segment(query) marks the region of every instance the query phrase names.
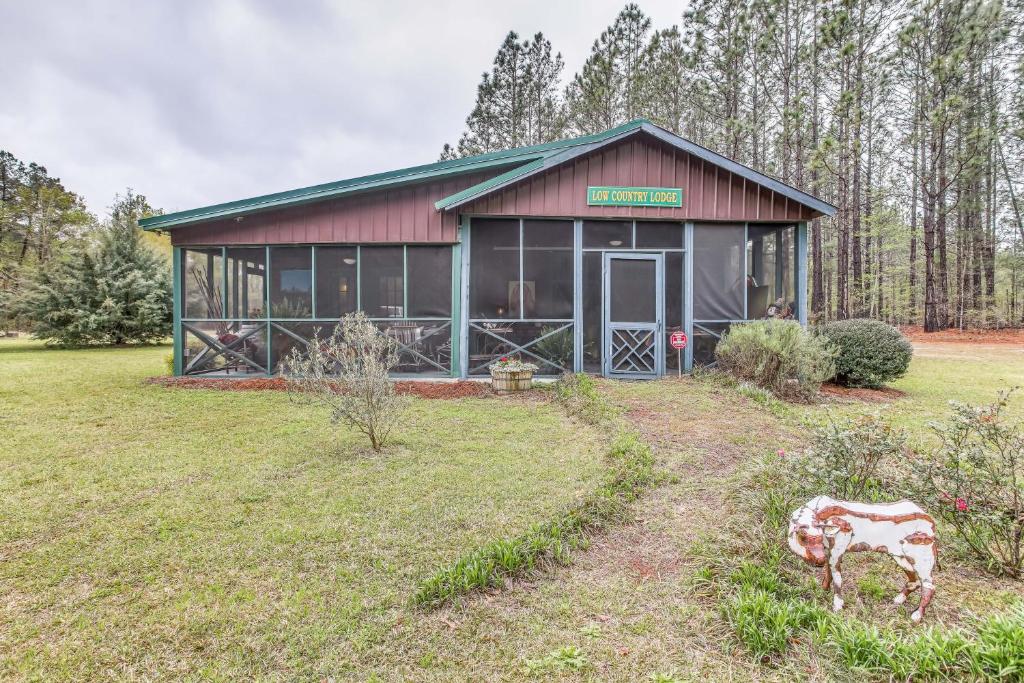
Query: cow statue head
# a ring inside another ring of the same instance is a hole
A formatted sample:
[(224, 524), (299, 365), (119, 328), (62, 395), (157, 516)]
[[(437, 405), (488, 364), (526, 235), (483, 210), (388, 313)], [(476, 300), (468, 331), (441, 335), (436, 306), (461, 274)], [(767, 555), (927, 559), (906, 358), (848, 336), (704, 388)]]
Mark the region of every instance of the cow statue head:
[(791, 517), (788, 535), (788, 544), (793, 553), (811, 565), (821, 567), (826, 564), (825, 543), (825, 532), (824, 527), (816, 518), (816, 512), (811, 502), (797, 509)]

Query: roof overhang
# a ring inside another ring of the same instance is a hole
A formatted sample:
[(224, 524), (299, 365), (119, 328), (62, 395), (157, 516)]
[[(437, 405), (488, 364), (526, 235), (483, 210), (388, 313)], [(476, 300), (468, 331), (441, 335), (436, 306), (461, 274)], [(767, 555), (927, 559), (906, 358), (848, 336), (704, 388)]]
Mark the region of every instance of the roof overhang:
[(441, 178), (521, 164), (524, 158), (518, 156), (513, 158), (503, 157), (476, 161), (471, 163), (443, 165), (437, 164), (406, 169), (276, 193), (184, 211), (148, 217), (139, 221), (139, 226), (146, 230), (163, 230), (212, 220), (242, 216), (247, 214), (309, 203), (387, 188), (399, 187)]
[(138, 224), (145, 230), (163, 230), (220, 219), (244, 216), (248, 214), (414, 184), (481, 171), (493, 171), (498, 175), (434, 202), (437, 211), (451, 211), (582, 156), (636, 135), (645, 134), (760, 185), (824, 215), (831, 216), (838, 210), (833, 205), (676, 135), (642, 118), (596, 134), (539, 145), (440, 162), (308, 187), (141, 219)]

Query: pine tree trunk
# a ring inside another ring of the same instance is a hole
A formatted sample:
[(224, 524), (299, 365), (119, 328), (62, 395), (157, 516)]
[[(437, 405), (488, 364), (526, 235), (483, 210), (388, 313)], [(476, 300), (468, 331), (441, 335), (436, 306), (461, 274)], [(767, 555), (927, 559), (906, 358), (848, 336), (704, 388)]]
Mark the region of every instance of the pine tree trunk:
[(916, 98), (914, 134), (912, 141), (912, 162), (911, 181), (912, 191), (911, 202), (908, 288), (909, 286), (909, 320), (910, 324), (916, 324), (919, 319), (917, 312), (917, 270), (918, 226), (918, 192), (921, 182), (920, 178), (923, 171), (923, 165), (919, 163), (919, 159), (923, 158), (924, 147), (920, 114), (920, 90), (916, 88)]
[(852, 167), (852, 186), (849, 200), (852, 213), (851, 220), (850, 250), (852, 258), (852, 281), (850, 289), (851, 313), (855, 316), (863, 316), (863, 298), (862, 231), (862, 166), (860, 159), (862, 144), (863, 74), (863, 23), (865, 2), (861, 0), (857, 30), (858, 34), (856, 60), (852, 82), (847, 87), (853, 89), (852, 132), (849, 144), (849, 156)]

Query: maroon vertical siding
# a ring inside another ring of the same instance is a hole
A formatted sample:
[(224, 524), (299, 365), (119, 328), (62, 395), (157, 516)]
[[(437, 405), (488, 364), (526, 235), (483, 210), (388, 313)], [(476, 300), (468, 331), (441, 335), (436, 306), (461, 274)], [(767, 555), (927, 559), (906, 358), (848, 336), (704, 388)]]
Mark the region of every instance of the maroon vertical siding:
[[(532, 177), (462, 207), (462, 212), (478, 215), (592, 217), (617, 217), (709, 221), (775, 221), (810, 220), (815, 214), (812, 210), (772, 190), (650, 137), (635, 136), (616, 145), (609, 146), (540, 175)], [(613, 207), (587, 206), (587, 186), (683, 187), (683, 207)]]
[(250, 214), (240, 221), (230, 218), (183, 226), (169, 231), (174, 245), (219, 245), (297, 243), (452, 243), (457, 241), (457, 216), (454, 212), (440, 213), (435, 208), (433, 202), (495, 176), (497, 172), (471, 174), (286, 208)]
[[(239, 220), (227, 218), (176, 228), (170, 231), (174, 245), (222, 245), (312, 243), (452, 243), (457, 241), (458, 214), (512, 216), (613, 217), (705, 221), (786, 221), (809, 220), (816, 215), (813, 210), (774, 191), (646, 135), (637, 135), (475, 200), (457, 210), (436, 211), (435, 202), (497, 175), (501, 170), (476, 173), (374, 191), (292, 207), (252, 213)], [(586, 204), (587, 186), (682, 187), (683, 207), (599, 207)]]

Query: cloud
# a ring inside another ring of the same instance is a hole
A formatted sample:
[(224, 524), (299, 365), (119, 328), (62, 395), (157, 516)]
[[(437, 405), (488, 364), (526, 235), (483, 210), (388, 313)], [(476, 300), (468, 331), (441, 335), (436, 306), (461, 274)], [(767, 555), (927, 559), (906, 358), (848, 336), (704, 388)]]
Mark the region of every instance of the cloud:
[[(537, 0), (492, 6), (469, 0), (430, 2), (299, 2), (239, 0), (140, 2), (90, 0), (0, 4), (0, 41), (8, 55), (19, 55), (19, 64), (0, 73), (0, 146), (22, 159), (43, 164), (70, 189), (84, 195), (92, 211), (103, 213), (115, 194), (130, 186), (166, 210), (177, 210), (433, 161), (443, 143), (458, 139), (481, 73), (487, 70), (504, 35), (510, 28), (526, 36), (542, 30), (567, 60), (567, 76), (582, 64), (593, 40), (622, 7), (617, 1), (554, 3)], [(644, 4), (658, 28), (679, 22), (683, 4), (662, 0)]]

